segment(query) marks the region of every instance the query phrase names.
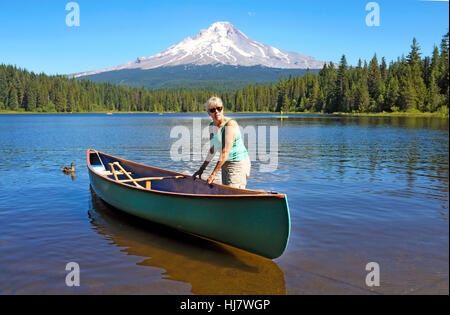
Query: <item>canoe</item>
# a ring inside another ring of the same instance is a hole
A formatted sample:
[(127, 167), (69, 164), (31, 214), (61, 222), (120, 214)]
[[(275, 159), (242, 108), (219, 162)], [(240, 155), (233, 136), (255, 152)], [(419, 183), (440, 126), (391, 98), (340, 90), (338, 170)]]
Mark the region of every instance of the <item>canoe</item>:
[(87, 163), (91, 185), (96, 193), (102, 200), (118, 209), (135, 216), (205, 238), (223, 243), (271, 259), (281, 256), (288, 243), (290, 231), (290, 217), (287, 196), (281, 193), (244, 189), (238, 189), (218, 184), (209, 184), (205, 181), (179, 173), (133, 162), (104, 153), (87, 149)]

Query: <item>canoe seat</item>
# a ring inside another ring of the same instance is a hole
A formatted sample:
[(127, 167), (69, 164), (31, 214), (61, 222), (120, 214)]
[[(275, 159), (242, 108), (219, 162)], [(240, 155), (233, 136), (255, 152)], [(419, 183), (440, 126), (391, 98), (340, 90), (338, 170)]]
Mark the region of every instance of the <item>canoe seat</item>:
[[(104, 176), (111, 176), (114, 174), (110, 171), (106, 170), (103, 166), (104, 165), (92, 165), (92, 167), (97, 174)], [(123, 175), (125, 174), (121, 171), (116, 171), (116, 174), (119, 175)], [(133, 174), (130, 172), (126, 172), (130, 175)]]

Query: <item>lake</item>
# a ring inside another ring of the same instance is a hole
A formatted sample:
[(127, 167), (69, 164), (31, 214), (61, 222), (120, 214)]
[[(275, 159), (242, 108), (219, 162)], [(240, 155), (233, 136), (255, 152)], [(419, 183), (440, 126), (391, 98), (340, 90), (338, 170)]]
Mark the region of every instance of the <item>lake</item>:
[[(191, 131), (200, 118), (203, 127), (209, 123), (207, 114), (70, 114), (66, 115), (0, 115), (0, 294), (391, 294), (449, 294), (449, 120), (436, 118), (366, 117), (341, 117), (330, 115), (290, 115), (282, 120), (272, 114), (229, 114), (243, 127), (273, 127), (277, 132), (277, 167), (269, 172), (262, 167), (268, 162), (254, 160), (247, 188), (279, 191), (288, 195), (291, 218), (291, 235), (287, 249), (281, 257), (270, 260), (224, 245), (208, 241), (126, 215), (104, 203), (91, 189), (86, 164), (86, 150), (90, 148), (144, 164), (191, 174), (201, 165), (194, 151), (189, 161), (175, 161), (169, 152), (178, 138), (169, 137), (172, 129), (182, 125)], [(80, 287), (66, 287), (66, 265), (76, 261), (80, 267)], [(380, 269), (380, 287), (366, 286), (366, 264), (376, 262)], [(76, 163), (76, 176), (65, 176), (60, 168)]]

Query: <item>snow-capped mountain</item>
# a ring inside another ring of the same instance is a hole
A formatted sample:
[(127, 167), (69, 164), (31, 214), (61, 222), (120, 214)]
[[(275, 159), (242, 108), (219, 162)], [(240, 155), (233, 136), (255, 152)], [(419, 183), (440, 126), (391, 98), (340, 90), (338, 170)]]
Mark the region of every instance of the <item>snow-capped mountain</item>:
[(312, 57), (298, 53), (281, 50), (274, 47), (262, 44), (248, 37), (228, 22), (216, 22), (207, 29), (201, 31), (194, 37), (188, 37), (155, 56), (137, 58), (137, 60), (114, 67), (93, 71), (75, 74), (74, 77), (80, 77), (113, 71), (131, 69), (137, 69), (146, 70), (169, 66), (188, 65), (206, 65), (219, 64), (237, 66), (251, 66), (260, 65), (265, 67), (287, 69), (318, 69), (323, 67), (324, 62), (317, 60)]

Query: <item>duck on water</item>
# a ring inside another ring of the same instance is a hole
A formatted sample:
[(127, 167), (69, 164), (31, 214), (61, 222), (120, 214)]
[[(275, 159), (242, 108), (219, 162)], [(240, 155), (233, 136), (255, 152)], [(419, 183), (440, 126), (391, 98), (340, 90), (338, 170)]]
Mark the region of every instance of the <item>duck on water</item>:
[(70, 167), (65, 167), (62, 169), (63, 173), (67, 175), (71, 175), (75, 174), (75, 167), (74, 169), (75, 164), (73, 163), (71, 163), (71, 167), (69, 168)]

